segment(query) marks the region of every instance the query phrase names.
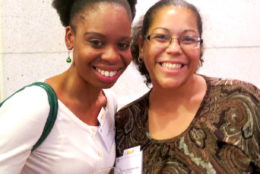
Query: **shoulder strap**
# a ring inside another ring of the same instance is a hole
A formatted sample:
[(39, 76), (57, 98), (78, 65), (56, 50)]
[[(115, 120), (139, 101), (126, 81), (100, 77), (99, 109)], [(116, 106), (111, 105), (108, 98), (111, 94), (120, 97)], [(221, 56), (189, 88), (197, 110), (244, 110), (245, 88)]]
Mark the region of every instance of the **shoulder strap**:
[(58, 106), (58, 102), (57, 97), (55, 92), (52, 88), (51, 86), (46, 83), (42, 82), (35, 82), (28, 86), (32, 86), (34, 85), (42, 87), (46, 91), (48, 95), (48, 99), (50, 107), (50, 109), (48, 117), (42, 133), (41, 136), (34, 146), (33, 145), (32, 151), (33, 151), (43, 142), (50, 132), (52, 128), (53, 127), (57, 117)]
[(42, 82), (36, 82), (29, 85), (25, 86), (14, 93), (2, 102), (0, 104), (0, 108), (4, 102), (17, 93), (21, 91), (27, 87), (33, 86), (37, 86), (41, 87), (47, 92), (49, 105), (50, 105), (50, 109), (48, 117), (44, 127), (44, 129), (40, 137), (36, 143), (33, 147), (31, 151), (33, 151), (43, 142), (50, 132), (56, 120), (57, 116), (58, 106), (58, 102), (56, 94), (52, 87), (46, 83)]

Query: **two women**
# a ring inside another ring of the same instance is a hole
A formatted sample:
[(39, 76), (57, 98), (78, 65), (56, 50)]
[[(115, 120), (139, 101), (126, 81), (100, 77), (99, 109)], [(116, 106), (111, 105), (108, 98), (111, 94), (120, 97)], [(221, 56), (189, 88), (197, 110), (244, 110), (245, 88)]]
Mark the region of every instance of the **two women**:
[(163, 0), (152, 6), (145, 15), (141, 26), (137, 27), (132, 47), (133, 59), (140, 71), (146, 78), (147, 84), (152, 84), (152, 89), (142, 97), (123, 108), (116, 114), (116, 128), (117, 156), (121, 156), (125, 149), (140, 146), (143, 153), (143, 174), (172, 173), (258, 173), (260, 168), (260, 152), (259, 148), (260, 142), (260, 91), (254, 86), (244, 82), (233, 80), (226, 80), (198, 75), (196, 71), (202, 62), (203, 42), (202, 37), (202, 21), (199, 13), (193, 5), (181, 0)]
[(33, 174), (37, 173), (54, 174), (80, 174), (93, 173), (99, 169), (113, 166), (115, 158), (114, 125), (114, 114), (116, 110), (116, 103), (112, 94), (102, 89), (112, 87), (119, 77), (127, 67), (131, 60), (130, 43), (131, 23), (135, 13), (135, 5), (136, 1), (118, 0), (54, 0), (53, 5), (60, 16), (61, 21), (66, 30), (65, 40), (67, 48), (73, 52), (73, 61), (69, 69), (60, 75), (46, 79), (45, 82), (53, 88), (58, 98), (58, 109), (57, 118), (53, 127), (49, 135), (38, 148), (31, 152), (33, 146), (40, 137), (50, 109), (46, 93), (43, 89), (34, 86), (26, 88), (8, 99), (0, 108), (0, 174), (16, 174), (20, 173)]

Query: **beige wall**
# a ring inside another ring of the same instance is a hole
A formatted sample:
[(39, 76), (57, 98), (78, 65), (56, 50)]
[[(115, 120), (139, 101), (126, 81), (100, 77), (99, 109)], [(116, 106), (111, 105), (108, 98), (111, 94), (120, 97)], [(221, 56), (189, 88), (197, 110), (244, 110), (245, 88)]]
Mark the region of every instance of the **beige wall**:
[(3, 58), (2, 54), (3, 56), (2, 51), (3, 53), (2, 48), (2, 0), (0, 0), (0, 102), (3, 97), (4, 90), (3, 81)]
[[(0, 80), (2, 91), (0, 89), (0, 97), (5, 97), (24, 85), (32, 82), (62, 72), (70, 66), (66, 62), (67, 53), (64, 41), (64, 29), (60, 24), (58, 16), (55, 11), (51, 6), (51, 0), (5, 0), (2, 5), (2, 12), (1, 16), (2, 20), (2, 48), (0, 56), (0, 69), (3, 73), (2, 80), (0, 75)], [(207, 75), (228, 78), (234, 78), (250, 82), (260, 87), (260, 59), (259, 55), (260, 51), (260, 15), (259, 11), (260, 7), (260, 0), (219, 0), (215, 1), (203, 0), (188, 0), (197, 6), (201, 12), (204, 24), (204, 36), (205, 49), (204, 58), (205, 62), (199, 72)], [(120, 105), (127, 103), (143, 94), (147, 89), (142, 81), (142, 77), (138, 73), (133, 65), (131, 65), (113, 88), (119, 99)], [(137, 7), (137, 17), (143, 14), (150, 5), (157, 0), (139, 0)], [(3, 59), (3, 64), (1, 64), (1, 56)]]

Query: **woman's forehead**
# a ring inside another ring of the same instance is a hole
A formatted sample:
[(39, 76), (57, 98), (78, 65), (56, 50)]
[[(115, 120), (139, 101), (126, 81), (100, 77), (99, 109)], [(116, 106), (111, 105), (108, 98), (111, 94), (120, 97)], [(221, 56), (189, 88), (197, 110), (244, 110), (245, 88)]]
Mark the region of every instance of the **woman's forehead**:
[(186, 30), (188, 29), (192, 30), (193, 29), (197, 30), (198, 26), (197, 25), (197, 19), (195, 14), (191, 10), (184, 7), (177, 7), (173, 5), (169, 6), (166, 6), (159, 9), (153, 14), (151, 24), (149, 28), (149, 32), (158, 28), (164, 28), (170, 30), (177, 28), (182, 28)]

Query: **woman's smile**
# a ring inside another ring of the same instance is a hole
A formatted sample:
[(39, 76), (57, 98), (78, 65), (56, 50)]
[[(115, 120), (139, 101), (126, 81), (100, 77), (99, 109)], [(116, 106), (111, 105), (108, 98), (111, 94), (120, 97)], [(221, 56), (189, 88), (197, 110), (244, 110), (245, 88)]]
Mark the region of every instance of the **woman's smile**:
[(108, 66), (104, 67), (105, 66), (99, 67), (93, 66), (93, 68), (95, 71), (98, 79), (104, 82), (105, 83), (115, 83), (119, 77), (122, 73), (124, 69), (124, 68), (117, 67), (113, 67), (112, 65), (112, 67)]

